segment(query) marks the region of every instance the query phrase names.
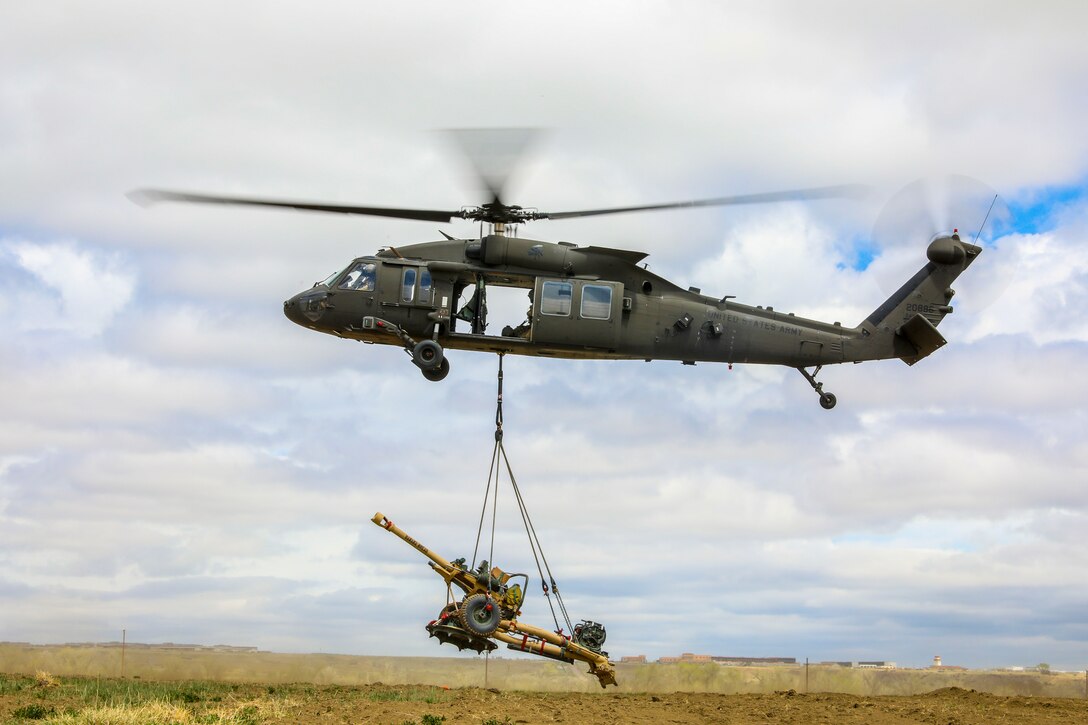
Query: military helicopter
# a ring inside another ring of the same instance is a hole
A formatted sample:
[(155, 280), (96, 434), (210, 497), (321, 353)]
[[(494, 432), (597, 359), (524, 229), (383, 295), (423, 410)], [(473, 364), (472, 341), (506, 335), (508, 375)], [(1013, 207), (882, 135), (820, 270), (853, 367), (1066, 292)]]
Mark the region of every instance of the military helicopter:
[[(284, 315), (301, 326), (341, 338), (402, 347), (427, 380), (442, 381), (449, 373), (448, 349), (560, 358), (619, 360), (629, 359), (780, 365), (796, 368), (818, 395), (822, 408), (832, 410), (837, 398), (815, 379), (824, 365), (897, 358), (912, 366), (947, 343), (936, 327), (951, 312), (952, 282), (975, 260), (983, 248), (962, 240), (956, 230), (935, 235), (928, 243), (926, 264), (858, 325), (849, 327), (779, 312), (770, 307), (744, 305), (727, 296), (706, 296), (698, 289), (679, 286), (637, 264), (648, 255), (637, 251), (534, 240), (508, 234), (508, 229), (530, 222), (657, 210), (834, 198), (857, 194), (858, 186), (835, 186), (650, 205), (546, 213), (501, 201), (501, 182), (482, 177), (492, 196), (488, 203), (451, 210), (351, 206), (144, 189), (128, 195), (139, 203), (170, 201), (282, 208), (449, 223), (456, 218), (481, 222), (481, 236), (461, 240), (445, 233), (440, 241), (385, 248), (372, 255), (358, 257), (329, 277), (283, 302)], [(499, 288), (525, 289), (530, 307), (523, 323), (497, 331), (488, 325), (487, 292)]]

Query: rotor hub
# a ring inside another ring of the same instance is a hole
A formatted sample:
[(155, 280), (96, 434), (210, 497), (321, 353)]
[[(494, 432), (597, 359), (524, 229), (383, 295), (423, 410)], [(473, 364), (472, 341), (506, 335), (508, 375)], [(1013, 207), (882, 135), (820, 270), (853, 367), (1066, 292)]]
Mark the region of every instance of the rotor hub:
[(462, 218), (492, 224), (519, 224), (543, 218), (536, 209), (528, 209), (518, 205), (507, 205), (497, 200), (483, 205), (462, 207), (459, 216)]

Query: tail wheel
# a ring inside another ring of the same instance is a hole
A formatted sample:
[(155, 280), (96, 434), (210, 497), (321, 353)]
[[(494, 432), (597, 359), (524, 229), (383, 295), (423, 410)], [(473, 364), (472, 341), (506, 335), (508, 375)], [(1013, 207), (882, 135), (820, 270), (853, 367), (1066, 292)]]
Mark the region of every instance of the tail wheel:
[(837, 400), (835, 395), (831, 393), (822, 393), (819, 400), (822, 407), (827, 410), (830, 410), (835, 407)]
[(467, 597), (459, 611), (459, 616), (462, 626), (467, 630), (481, 637), (491, 636), (497, 629), (501, 619), (500, 607), (497, 601), (486, 594), (481, 593)]
[(425, 371), (434, 370), (440, 366), (444, 358), (442, 348), (438, 343), (433, 340), (423, 340), (415, 345), (412, 352), (413, 360), (418, 367)]

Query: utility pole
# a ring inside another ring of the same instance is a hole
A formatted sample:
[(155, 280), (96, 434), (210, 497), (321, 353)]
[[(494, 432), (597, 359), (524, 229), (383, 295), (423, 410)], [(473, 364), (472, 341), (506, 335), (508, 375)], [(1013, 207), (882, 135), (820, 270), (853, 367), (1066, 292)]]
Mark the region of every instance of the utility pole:
[(126, 633), (127, 635), (126, 629), (122, 629), (122, 634), (121, 662), (121, 678), (124, 679), (125, 675), (125, 655)]

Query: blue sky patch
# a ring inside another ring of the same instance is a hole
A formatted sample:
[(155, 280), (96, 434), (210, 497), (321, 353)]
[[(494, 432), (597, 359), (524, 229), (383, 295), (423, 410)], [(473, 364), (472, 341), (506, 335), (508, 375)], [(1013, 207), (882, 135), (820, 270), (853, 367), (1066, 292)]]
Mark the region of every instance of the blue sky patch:
[(880, 252), (872, 240), (865, 239), (856, 241), (853, 248), (854, 255), (850, 265), (853, 270), (860, 271), (865, 271)]
[(1008, 205), (1011, 215), (1011, 227), (1014, 232), (1024, 234), (1033, 234), (1052, 229), (1055, 223), (1056, 212), (1065, 207), (1083, 200), (1085, 196), (1086, 189), (1084, 184), (1045, 187), (1029, 191), (1019, 199), (1010, 201)]
[(879, 254), (880, 250), (874, 241), (869, 238), (856, 238), (850, 241), (849, 246), (844, 253), (844, 260), (837, 264), (836, 268), (840, 270), (851, 269), (858, 271), (865, 271)]

